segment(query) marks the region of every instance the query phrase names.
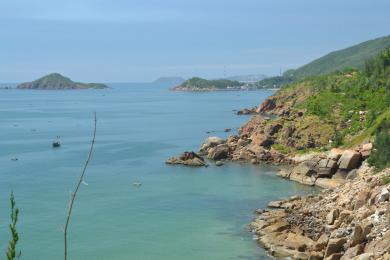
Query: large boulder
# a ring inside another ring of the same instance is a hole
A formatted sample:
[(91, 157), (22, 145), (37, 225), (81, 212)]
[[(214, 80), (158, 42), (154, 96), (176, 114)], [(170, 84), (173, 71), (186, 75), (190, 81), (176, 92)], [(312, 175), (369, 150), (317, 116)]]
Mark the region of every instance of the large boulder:
[(339, 253), (343, 251), (343, 245), (346, 243), (347, 239), (345, 238), (332, 238), (334, 239), (329, 239), (328, 244), (325, 251), (325, 257), (327, 257), (332, 255), (336, 253)]
[(209, 137), (205, 140), (201, 146), (199, 153), (203, 155), (207, 154), (209, 149), (218, 145), (226, 143), (225, 142), (225, 140), (219, 137), (215, 137)]
[(227, 144), (221, 144), (217, 146), (209, 149), (208, 152), (207, 156), (209, 159), (218, 160), (225, 159), (228, 157), (229, 153), (229, 148)]
[(360, 166), (362, 157), (360, 153), (352, 150), (345, 150), (338, 161), (339, 169), (349, 170), (357, 168)]
[(276, 103), (274, 98), (266, 98), (260, 105), (256, 111), (256, 113), (268, 113), (276, 107)]
[(370, 155), (373, 148), (373, 144), (371, 143), (367, 143), (365, 144), (364, 144), (359, 147), (359, 151), (362, 155), (363, 158), (367, 158)]

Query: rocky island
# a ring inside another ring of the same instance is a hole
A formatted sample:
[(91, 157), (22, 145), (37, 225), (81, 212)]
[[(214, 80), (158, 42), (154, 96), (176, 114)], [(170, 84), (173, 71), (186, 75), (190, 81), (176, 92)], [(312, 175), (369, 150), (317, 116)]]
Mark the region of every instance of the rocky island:
[(109, 87), (104, 84), (98, 83), (81, 83), (72, 81), (72, 80), (57, 73), (52, 73), (36, 80), (35, 81), (23, 83), (17, 86), (17, 89), (22, 89), (45, 90), (67, 90), (88, 89), (104, 89)]
[(173, 88), (170, 90), (177, 91), (181, 91), (200, 92), (211, 91), (232, 90), (240, 90), (243, 85), (244, 87), (244, 84), (237, 81), (230, 80), (224, 79), (212, 80), (208, 80), (196, 77), (188, 79), (181, 84), (180, 85)]

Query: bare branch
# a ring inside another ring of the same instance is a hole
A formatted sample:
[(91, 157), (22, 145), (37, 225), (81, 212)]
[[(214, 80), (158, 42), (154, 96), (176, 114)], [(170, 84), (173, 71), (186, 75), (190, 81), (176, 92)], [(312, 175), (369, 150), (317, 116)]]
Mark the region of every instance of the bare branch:
[(86, 172), (87, 167), (91, 159), (92, 154), (94, 146), (96, 135), (96, 128), (97, 124), (96, 111), (94, 114), (94, 125), (93, 136), (90, 148), (87, 159), (85, 163), (82, 171), (78, 181), (74, 190), (75, 191), (71, 193), (71, 196), (68, 208), (67, 216), (64, 229), (64, 259), (67, 260), (68, 252), (68, 245), (67, 241), (68, 227), (70, 222), (73, 206), (79, 189), (82, 182), (83, 182), (84, 176)]

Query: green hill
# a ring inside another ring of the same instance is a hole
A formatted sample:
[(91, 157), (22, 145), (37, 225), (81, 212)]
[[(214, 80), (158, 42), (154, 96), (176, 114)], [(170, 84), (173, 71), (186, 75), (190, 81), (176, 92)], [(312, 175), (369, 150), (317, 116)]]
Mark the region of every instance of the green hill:
[(235, 81), (225, 79), (213, 80), (208, 80), (196, 77), (187, 80), (178, 86), (172, 89), (172, 90), (179, 91), (213, 91), (218, 90), (239, 89), (242, 85), (242, 83)]
[(332, 72), (339, 71), (349, 68), (361, 69), (364, 67), (365, 61), (374, 57), (382, 51), (390, 46), (390, 36), (385, 36), (358, 44), (344, 49), (332, 52), (303, 66), (293, 70), (289, 70), (284, 73), (282, 77), (272, 77), (258, 82), (257, 85), (259, 88), (270, 87), (278, 87), (290, 83), (290, 82), (300, 80), (308, 77), (315, 76), (324, 75)]
[(279, 90), (259, 107), (259, 113), (279, 115), (274, 120), (270, 120), (267, 124), (283, 126), (283, 130), (278, 131), (273, 140), (274, 144), (273, 148), (284, 153), (295, 153), (301, 151), (324, 149), (341, 146), (350, 147), (355, 147), (363, 142), (372, 141), (379, 130), (385, 127), (387, 140), (382, 140), (385, 145), (377, 145), (376, 150), (381, 151), (386, 148), (386, 162), (382, 158), (378, 165), (382, 167), (390, 164), (390, 134), (387, 138), (390, 126), (390, 48), (385, 50), (375, 58), (368, 60), (362, 70), (352, 70), (341, 72), (335, 72), (325, 75), (315, 76), (287, 85)]
[(105, 85), (100, 83), (85, 83), (73, 82), (72, 80), (57, 73), (52, 73), (36, 80), (35, 81), (23, 83), (17, 86), (18, 89), (25, 89), (48, 90), (52, 90), (73, 89), (103, 89), (109, 87)]

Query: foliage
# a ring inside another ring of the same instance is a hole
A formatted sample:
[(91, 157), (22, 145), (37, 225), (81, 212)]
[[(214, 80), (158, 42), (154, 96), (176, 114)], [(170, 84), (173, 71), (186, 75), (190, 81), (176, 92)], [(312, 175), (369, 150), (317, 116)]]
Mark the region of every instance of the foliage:
[[(16, 229), (17, 220), (18, 222), (19, 209), (15, 207), (16, 205), (15, 199), (13, 194), (12, 191), (10, 196), (11, 210), (11, 215), (10, 213), (11, 222), (9, 226), (11, 233), (12, 237), (10, 241), (9, 240), (9, 245), (6, 254), (8, 260), (12, 260), (15, 259), (16, 255), (16, 245), (19, 239), (19, 235)], [(20, 251), (19, 254), (17, 255), (20, 255)]]
[(386, 185), (390, 183), (390, 177), (388, 176), (383, 175), (380, 180), (382, 185)]
[(276, 77), (272, 77), (266, 78), (254, 84), (260, 89), (269, 88), (279, 88), (280, 86), (292, 83), (294, 80), (294, 78), (293, 77), (283, 76), (274, 76)]
[(241, 82), (224, 79), (214, 80), (208, 80), (196, 77), (187, 80), (179, 86), (181, 87), (190, 88), (211, 89), (225, 89), (229, 87), (235, 87), (233, 88), (239, 87), (243, 84), (239, 83)]
[(332, 52), (310, 63), (295, 70), (291, 71), (287, 71), (283, 76), (293, 76), (298, 79), (302, 79), (307, 77), (314, 76), (323, 75), (331, 73), (335, 71), (342, 71), (348, 68), (364, 69), (365, 61), (374, 57), (380, 53), (383, 50), (390, 47), (390, 36), (387, 36), (368, 41), (337, 51)]
[(370, 156), (369, 161), (370, 165), (374, 166), (377, 170), (380, 170), (385, 168), (390, 165), (390, 121), (384, 121), (378, 128), (376, 133), (374, 145), (374, 149), (371, 155)]
[[(333, 122), (338, 129), (336, 129), (337, 136), (335, 136), (333, 146), (338, 146), (345, 143), (346, 139), (361, 134), (373, 126), (378, 127), (377, 119), (388, 112), (390, 101), (390, 49), (386, 49), (378, 57), (366, 62), (366, 67), (363, 72), (352, 70), (342, 72), (338, 72), (323, 76), (315, 77), (307, 79), (310, 87), (315, 89), (316, 94), (309, 97), (298, 107), (305, 110), (308, 114), (317, 116), (324, 120)], [(375, 130), (371, 134), (375, 134)]]

